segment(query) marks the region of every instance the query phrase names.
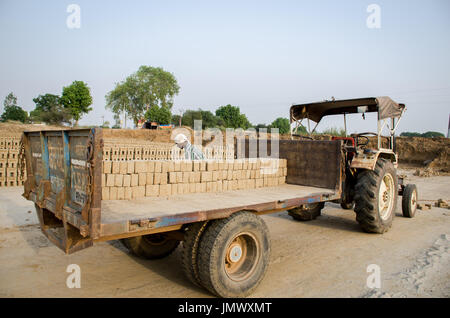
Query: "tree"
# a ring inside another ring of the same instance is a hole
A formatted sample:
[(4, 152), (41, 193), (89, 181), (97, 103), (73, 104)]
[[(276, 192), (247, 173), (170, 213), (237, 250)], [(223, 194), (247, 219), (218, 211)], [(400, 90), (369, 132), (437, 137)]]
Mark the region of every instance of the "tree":
[(216, 116), (221, 117), (224, 122), (225, 128), (241, 128), (245, 130), (252, 126), (245, 115), (240, 113), (239, 107), (228, 104), (229, 105), (219, 107), (216, 111)]
[(106, 95), (106, 99), (107, 103), (106, 108), (110, 109), (115, 113), (123, 113), (131, 118), (136, 125), (146, 112), (155, 106), (164, 107), (170, 110), (173, 105), (173, 97), (179, 93), (179, 87), (173, 74), (165, 71), (161, 68), (156, 68), (149, 66), (141, 66), (138, 71), (130, 75), (123, 81), (117, 84), (113, 90)]
[(437, 137), (445, 137), (445, 135), (439, 132), (429, 131), (427, 132), (423, 134), (422, 133), (422, 137), (430, 138)]
[(3, 122), (8, 120), (12, 120), (24, 122), (27, 120), (28, 116), (27, 112), (23, 110), (20, 106), (17, 105), (17, 98), (11, 91), (6, 97), (3, 104), (4, 106), (4, 111), (0, 118)]
[(79, 81), (74, 81), (71, 85), (64, 87), (60, 101), (63, 106), (70, 111), (71, 116), (75, 121), (75, 125), (77, 125), (79, 120), (83, 114), (86, 114), (93, 109), (89, 106), (92, 105), (92, 97), (90, 93), (90, 90), (86, 83)]
[(202, 129), (212, 128), (219, 127), (224, 127), (224, 123), (223, 119), (219, 117), (214, 115), (211, 111), (202, 110), (201, 108), (197, 110), (188, 110), (183, 113), (182, 121), (182, 125), (187, 126), (194, 128), (195, 120), (202, 120)]
[(155, 122), (156, 122), (161, 125), (165, 125), (170, 124), (172, 119), (172, 115), (170, 111), (167, 107), (162, 106), (162, 107), (155, 105), (148, 110), (145, 115), (145, 118), (150, 121)]
[(270, 128), (278, 128), (280, 134), (286, 134), (290, 132), (290, 123), (288, 119), (280, 117), (275, 120), (274, 120), (270, 126)]
[(34, 110), (30, 112), (30, 116), (33, 121), (40, 122), (44, 122), (48, 124), (60, 125), (63, 123), (70, 123), (72, 118), (69, 109), (64, 108), (61, 103), (59, 95), (48, 94), (40, 95), (32, 100), (35, 102), (36, 106)]

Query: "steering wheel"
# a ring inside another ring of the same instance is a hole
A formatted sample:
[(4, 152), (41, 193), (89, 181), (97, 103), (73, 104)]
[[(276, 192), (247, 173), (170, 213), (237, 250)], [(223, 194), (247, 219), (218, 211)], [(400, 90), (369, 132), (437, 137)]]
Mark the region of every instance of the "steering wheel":
[[(366, 135), (378, 136), (376, 135), (378, 134), (371, 132), (363, 132), (365, 133), (352, 134), (351, 137), (355, 138), (356, 142), (356, 146), (360, 146), (364, 147), (368, 145), (370, 141), (368, 137)], [(359, 142), (359, 138), (363, 138), (365, 139), (364, 142), (361, 143)]]

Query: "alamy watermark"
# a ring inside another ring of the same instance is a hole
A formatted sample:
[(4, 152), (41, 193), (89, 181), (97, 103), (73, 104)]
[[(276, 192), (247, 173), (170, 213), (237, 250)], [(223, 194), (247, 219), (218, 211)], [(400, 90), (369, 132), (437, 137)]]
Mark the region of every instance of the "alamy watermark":
[(66, 24), (67, 28), (72, 29), (80, 29), (81, 27), (81, 9), (79, 5), (77, 4), (71, 4), (67, 6), (66, 12), (69, 13), (66, 20)]
[(71, 264), (67, 266), (66, 271), (66, 272), (71, 274), (66, 278), (66, 286), (71, 289), (74, 288), (81, 288), (81, 270), (79, 265), (75, 264)]
[(377, 4), (372, 4), (368, 5), (366, 12), (370, 14), (367, 18), (366, 22), (367, 28), (372, 29), (380, 29), (381, 27), (381, 7)]
[(367, 277), (366, 283), (367, 287), (371, 289), (380, 289), (381, 287), (381, 270), (379, 265), (375, 264), (370, 264), (369, 266), (368, 264), (366, 271), (371, 274)]

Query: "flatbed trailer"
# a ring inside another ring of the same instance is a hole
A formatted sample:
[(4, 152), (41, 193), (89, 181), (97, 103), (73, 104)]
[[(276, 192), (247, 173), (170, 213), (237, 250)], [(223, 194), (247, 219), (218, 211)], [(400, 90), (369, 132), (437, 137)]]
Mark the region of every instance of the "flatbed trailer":
[[(104, 142), (102, 128), (24, 132), (22, 140), (22, 170), (26, 170), (27, 178), (24, 184), (24, 197), (34, 202), (42, 231), (47, 238), (67, 254), (92, 246), (96, 242), (120, 239), (125, 240), (125, 245), (132, 250), (131, 238), (154, 237), (157, 233), (183, 244), (183, 248), (190, 247), (192, 251), (182, 252), (192, 258), (196, 258), (200, 236), (206, 223), (214, 225), (214, 221), (232, 219), (232, 215), (258, 215), (278, 212), (340, 199), (342, 192), (342, 179), (344, 168), (342, 141), (279, 140), (279, 157), (287, 160), (287, 171), (286, 184), (273, 187), (212, 193), (181, 194), (168, 197), (149, 197), (132, 200), (102, 200), (101, 182), (103, 148)], [(252, 291), (262, 277), (269, 258), (270, 246), (256, 252), (257, 258), (265, 258), (262, 270), (255, 269), (257, 277), (236, 287), (215, 288), (213, 276), (201, 279), (198, 274), (201, 261), (193, 260), (192, 264), (183, 264), (194, 272), (191, 278), (219, 296), (236, 296), (245, 295)], [(251, 253), (251, 246), (243, 244), (244, 249), (234, 248), (235, 253)], [(193, 235), (187, 233), (190, 228), (203, 228)], [(244, 152), (248, 157), (248, 146)], [(267, 243), (264, 238), (263, 245)]]

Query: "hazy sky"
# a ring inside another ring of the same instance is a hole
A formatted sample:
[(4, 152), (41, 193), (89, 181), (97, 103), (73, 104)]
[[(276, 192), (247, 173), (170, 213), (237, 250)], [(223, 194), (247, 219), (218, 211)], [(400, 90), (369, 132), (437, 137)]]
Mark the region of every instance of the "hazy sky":
[[(406, 104), (408, 109), (399, 127), (400, 131), (439, 131), (446, 134), (450, 109), (450, 1), (374, 1), (210, 1), (10, 1), (0, 0), (0, 101), (11, 91), (18, 97), (19, 104), (29, 111), (35, 108), (32, 98), (44, 93), (61, 94), (62, 88), (75, 80), (87, 81), (93, 96), (93, 111), (81, 119), (80, 124), (100, 124), (103, 116), (112, 123), (112, 114), (105, 109), (105, 95), (119, 82), (138, 69), (140, 65), (160, 66), (175, 75), (181, 88), (180, 93), (175, 99), (174, 111), (191, 108), (201, 108), (214, 111), (220, 105), (231, 104), (239, 106), (253, 124), (268, 123), (280, 116), (288, 117), (289, 106), (295, 102), (310, 102), (325, 99), (389, 95), (395, 100)], [(77, 3), (81, 9), (81, 29), (69, 29), (66, 24), (68, 4)], [(367, 8), (373, 2), (381, 7), (381, 29), (367, 28)], [(376, 122), (358, 119), (349, 123), (350, 131), (376, 131)], [(324, 121), (322, 128), (341, 125), (342, 119)]]

